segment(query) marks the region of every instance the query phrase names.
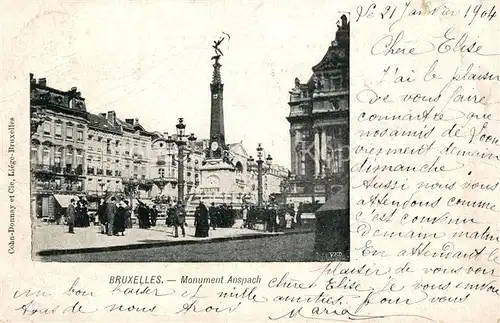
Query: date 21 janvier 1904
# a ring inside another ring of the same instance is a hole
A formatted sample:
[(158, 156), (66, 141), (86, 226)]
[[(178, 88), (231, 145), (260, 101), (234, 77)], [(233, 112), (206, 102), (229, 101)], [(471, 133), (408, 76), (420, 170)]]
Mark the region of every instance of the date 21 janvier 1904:
[(378, 6), (374, 3), (373, 3), (368, 6), (358, 6), (356, 10), (356, 22), (363, 18), (370, 19), (378, 17), (381, 19), (394, 20), (398, 22), (405, 18), (428, 15), (455, 17), (462, 15), (463, 18), (468, 20), (468, 25), (470, 25), (478, 19), (484, 19), (490, 21), (497, 17), (496, 6), (481, 3), (467, 6), (464, 11), (454, 8), (449, 4), (441, 3), (434, 8), (430, 8), (424, 5), (419, 8), (410, 8), (411, 2), (407, 1), (403, 6), (392, 5)]

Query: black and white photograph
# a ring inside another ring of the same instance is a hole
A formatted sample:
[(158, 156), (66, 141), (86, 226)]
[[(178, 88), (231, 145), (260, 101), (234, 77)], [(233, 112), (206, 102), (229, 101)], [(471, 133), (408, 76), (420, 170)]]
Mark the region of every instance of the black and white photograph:
[[(68, 29), (61, 31), (57, 43), (41, 30), (55, 28), (66, 17), (53, 13), (34, 22), (40, 26), (40, 45), (52, 49), (52, 57), (38, 57), (29, 74), (30, 128), (30, 208), (33, 261), (49, 262), (350, 262), (349, 146), (350, 74), (350, 15), (336, 7), (326, 13), (269, 16), (269, 11), (231, 16), (202, 15), (203, 5), (191, 8), (200, 21), (195, 24), (168, 11), (168, 2), (158, 2), (128, 13), (126, 21), (121, 19), (119, 7), (111, 15), (108, 6), (88, 5)], [(96, 21), (102, 16), (107, 28), (86, 23), (86, 19)], [(116, 32), (127, 41), (113, 42)], [(37, 28), (33, 27), (29, 37), (36, 38)]]

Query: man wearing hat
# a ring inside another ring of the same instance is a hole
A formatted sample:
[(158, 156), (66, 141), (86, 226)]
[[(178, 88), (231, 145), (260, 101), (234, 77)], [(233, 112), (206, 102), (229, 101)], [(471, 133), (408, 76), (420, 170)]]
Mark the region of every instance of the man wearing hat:
[(73, 197), (70, 201), (70, 203), (67, 208), (66, 212), (67, 220), (69, 228), (68, 233), (74, 234), (75, 215), (76, 209), (76, 202), (74, 198)]
[(178, 237), (178, 227), (180, 226), (183, 237), (185, 237), (185, 228), (184, 228), (186, 213), (185, 208), (182, 202), (178, 200), (175, 210), (175, 220), (174, 224), (175, 228), (175, 237)]

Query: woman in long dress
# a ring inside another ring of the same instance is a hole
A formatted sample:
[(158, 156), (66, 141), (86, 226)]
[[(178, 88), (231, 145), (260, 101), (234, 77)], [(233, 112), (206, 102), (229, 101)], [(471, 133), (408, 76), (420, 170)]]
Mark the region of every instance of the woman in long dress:
[(126, 212), (125, 206), (123, 202), (121, 202), (117, 204), (117, 212), (114, 221), (114, 234), (117, 235), (124, 235), (126, 224), (126, 216), (125, 212)]
[(202, 201), (200, 203), (197, 208), (195, 213), (196, 225), (195, 237), (208, 237), (209, 233), (209, 217), (208, 210)]

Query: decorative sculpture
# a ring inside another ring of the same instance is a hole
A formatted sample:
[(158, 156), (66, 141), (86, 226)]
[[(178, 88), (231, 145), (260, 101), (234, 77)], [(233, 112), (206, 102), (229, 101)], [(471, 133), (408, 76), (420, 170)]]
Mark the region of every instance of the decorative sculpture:
[(214, 48), (215, 52), (215, 55), (210, 59), (214, 59), (217, 62), (223, 54), (219, 47), (226, 38), (226, 35), (229, 42), (230, 38), (230, 35), (224, 32), (222, 32), (225, 36), (222, 37), (218, 40), (214, 40), (213, 43), (215, 43), (211, 46)]

